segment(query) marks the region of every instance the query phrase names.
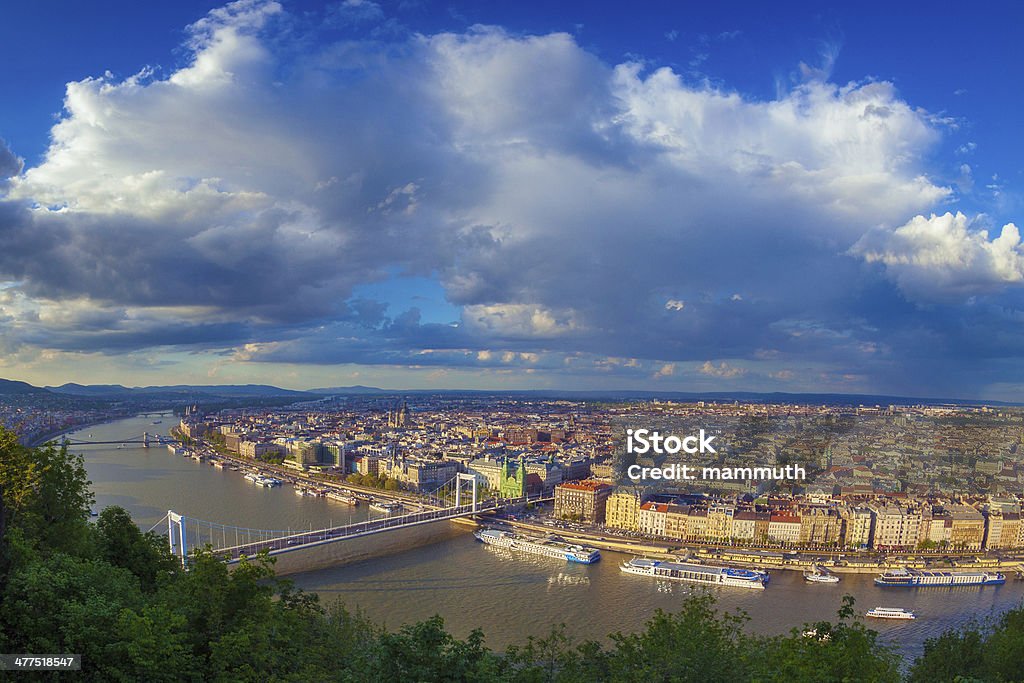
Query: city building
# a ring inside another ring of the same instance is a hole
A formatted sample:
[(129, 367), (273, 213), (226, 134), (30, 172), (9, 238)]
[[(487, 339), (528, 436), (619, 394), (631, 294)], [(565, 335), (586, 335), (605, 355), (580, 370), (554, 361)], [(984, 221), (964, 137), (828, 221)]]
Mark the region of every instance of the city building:
[(561, 518), (574, 519), (592, 523), (601, 523), (605, 522), (606, 502), (612, 491), (612, 486), (606, 483), (590, 480), (575, 482), (565, 482), (555, 487), (554, 506), (554, 516)]
[(873, 501), (867, 506), (873, 511), (875, 518), (873, 537), (873, 547), (882, 550), (912, 550), (916, 548), (919, 542), (922, 519), (922, 511), (906, 505), (877, 501)]
[(842, 532), (841, 543), (843, 547), (854, 549), (866, 549), (872, 547), (873, 539), (874, 515), (871, 509), (865, 506), (843, 506), (840, 511), (840, 515), (842, 522)]
[(769, 542), (787, 545), (794, 545), (799, 543), (801, 530), (802, 526), (800, 517), (795, 515), (790, 512), (780, 512), (770, 514), (768, 527), (767, 538)]
[(605, 524), (610, 527), (631, 531), (639, 531), (639, 514), (641, 502), (640, 492), (634, 489), (618, 488), (607, 499), (606, 506)]
[(638, 524), (640, 533), (652, 536), (665, 536), (666, 532), (666, 517), (669, 505), (652, 502), (646, 502), (641, 505), (638, 514)]

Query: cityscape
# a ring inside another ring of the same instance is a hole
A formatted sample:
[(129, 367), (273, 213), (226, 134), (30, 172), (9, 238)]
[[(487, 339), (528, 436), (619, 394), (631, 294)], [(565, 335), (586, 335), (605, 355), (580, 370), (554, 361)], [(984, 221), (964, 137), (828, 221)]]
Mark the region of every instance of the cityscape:
[[(1024, 549), (1024, 527), (1021, 523), (1021, 479), (1024, 475), (1024, 409), (1008, 406), (906, 405), (828, 405), (655, 400), (606, 401), (437, 394), (415, 398), (374, 394), (320, 397), (274, 408), (243, 405), (206, 412), (178, 397), (180, 419), (169, 433), (181, 441), (167, 445), (172, 453), (190, 455), (201, 445), (213, 460), (218, 454), (253, 468), (288, 472), (311, 483), (308, 493), (317, 492), (316, 482), (380, 489), (379, 496), (433, 492), (460, 473), (473, 475), (482, 495), (511, 500), (544, 494), (554, 501), (545, 514), (549, 524), (568, 522), (620, 536), (697, 546), (843, 552), (850, 563), (880, 563), (879, 557), (919, 554), (1003, 559), (1003, 552)], [(639, 482), (626, 476), (627, 464), (654, 460), (629, 454), (624, 447), (625, 424), (670, 425), (680, 435), (699, 427), (717, 434), (715, 455), (696, 455), (702, 464), (741, 467), (799, 462), (809, 475), (793, 481), (718, 480)], [(7, 397), (0, 406), (3, 424), (30, 444), (80, 426), (130, 415), (154, 405), (152, 396), (130, 401), (78, 397), (39, 390)]]
[(895, 11), (891, 3), (482, 3), (469, 0), (199, 0), (85, 3), (42, 1), (4, 7), (0, 38), (10, 55), (0, 78), (0, 212), (0, 679), (11, 669), (78, 670), (83, 680), (575, 683), (579, 681), (994, 683), (1020, 679), (1024, 661), (1024, 145), (1021, 133), (1024, 4), (985, 2), (933, 11)]

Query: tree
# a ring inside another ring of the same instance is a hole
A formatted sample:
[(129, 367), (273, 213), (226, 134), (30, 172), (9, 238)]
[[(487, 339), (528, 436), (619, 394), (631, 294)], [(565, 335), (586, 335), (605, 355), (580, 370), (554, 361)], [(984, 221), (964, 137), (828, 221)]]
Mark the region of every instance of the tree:
[(897, 654), (877, 643), (878, 633), (854, 620), (854, 599), (847, 594), (838, 613), (838, 623), (824, 621), (806, 625), (792, 631), (789, 636), (780, 636), (764, 639), (762, 647), (763, 655), (756, 660), (752, 678), (759, 681), (785, 683), (816, 683), (820, 681), (871, 681), (875, 683), (895, 683), (901, 680)]
[(100, 514), (95, 527), (95, 542), (100, 557), (114, 566), (125, 568), (138, 578), (143, 589), (148, 592), (155, 590), (159, 579), (179, 570), (178, 561), (171, 555), (165, 539), (151, 532), (146, 534), (141, 532), (126, 510), (117, 506), (111, 506), (104, 509)]
[(951, 682), (964, 675), (980, 676), (985, 667), (984, 640), (982, 633), (976, 628), (968, 628), (960, 632), (949, 631), (936, 638), (926, 640), (923, 654), (915, 662), (908, 677), (908, 683), (934, 683)]
[(103, 561), (74, 556), (61, 552), (44, 552), (23, 563), (12, 571), (0, 603), (0, 628), (6, 640), (6, 651), (38, 653), (80, 653), (90, 665), (90, 680), (117, 680), (108, 667), (112, 662), (110, 647), (125, 637), (117, 628), (122, 611), (139, 609), (144, 602), (137, 579), (126, 570), (114, 567)]
[(687, 599), (678, 612), (671, 614), (658, 610), (642, 633), (626, 635), (618, 633), (611, 635), (616, 647), (609, 660), (609, 678), (618, 681), (634, 681), (669, 680), (682, 682), (729, 681), (750, 680), (749, 652), (756, 651), (755, 643), (742, 632), (742, 625), (748, 620), (744, 613), (728, 613), (719, 615), (714, 608), (714, 599), (710, 594), (701, 593)]
[(4, 489), (8, 527), (20, 529), (29, 542), (48, 551), (80, 551), (85, 547), (89, 534), (87, 524), (94, 499), (81, 456), (69, 453), (65, 444), (58, 449), (52, 442), (38, 448), (29, 448), (18, 443), (15, 433), (0, 427), (0, 486)]
[(466, 641), (457, 640), (446, 631), (441, 617), (435, 616), (425, 621), (404, 627), (396, 633), (381, 633), (376, 647), (375, 680), (457, 682), (487, 682), (497, 680), (498, 662), (492, 653), (483, 646), (483, 634), (478, 630), (473, 631)]
[(7, 512), (4, 497), (4, 489), (3, 482), (0, 482), (0, 593), (1, 595), (6, 584), (6, 579), (10, 564), (10, 555), (8, 550), (6, 533), (7, 525)]
[(939, 683), (974, 679), (986, 681), (1021, 681), (1024, 670), (1024, 608), (1019, 607), (1000, 616), (994, 624), (969, 626), (960, 630), (953, 629), (936, 638), (926, 641), (923, 655), (916, 660), (910, 670), (909, 681), (915, 683), (927, 681)]

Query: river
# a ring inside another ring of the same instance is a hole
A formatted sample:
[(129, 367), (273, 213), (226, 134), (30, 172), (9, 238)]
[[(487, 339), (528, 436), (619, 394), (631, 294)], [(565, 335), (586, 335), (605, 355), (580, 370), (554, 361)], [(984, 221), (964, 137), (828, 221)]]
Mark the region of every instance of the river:
[[(459, 529), (436, 543), (361, 562), (289, 575), (298, 587), (319, 594), (325, 603), (339, 598), (351, 609), (362, 608), (371, 619), (393, 628), (440, 614), (451, 632), (463, 638), (474, 628), (483, 628), (488, 646), (497, 649), (549, 633), (552, 625), (562, 623), (575, 639), (604, 639), (609, 633), (637, 631), (659, 609), (671, 611), (695, 588), (687, 584), (664, 582), (620, 573), (617, 566), (630, 556), (604, 551), (602, 562), (586, 566), (509, 552), (476, 542), (469, 530)], [(367, 518), (367, 506), (354, 509), (325, 499), (297, 496), (290, 485), (269, 489), (252, 485), (239, 473), (173, 455), (164, 447), (94, 445), (73, 447), (83, 455), (99, 508), (117, 504), (127, 509), (144, 531), (160, 521), (169, 509), (191, 517), (236, 526), (277, 529), (318, 528)], [(724, 588), (714, 590), (720, 610), (744, 610), (749, 616), (748, 630), (777, 634), (814, 620), (834, 619), (844, 594), (854, 595), (859, 613), (876, 606), (903, 607), (918, 613), (918, 620), (902, 622), (869, 621), (885, 641), (909, 658), (921, 653), (924, 640), (954, 626), (984, 619), (1021, 603), (1024, 598), (1024, 581), (1009, 581), (1002, 586), (907, 590), (875, 588), (870, 575), (844, 575), (839, 585), (806, 584), (798, 572), (775, 570), (765, 591)], [(86, 428), (69, 435), (72, 439), (124, 441), (145, 432), (166, 434), (176, 420), (168, 415), (161, 417), (138, 417)]]

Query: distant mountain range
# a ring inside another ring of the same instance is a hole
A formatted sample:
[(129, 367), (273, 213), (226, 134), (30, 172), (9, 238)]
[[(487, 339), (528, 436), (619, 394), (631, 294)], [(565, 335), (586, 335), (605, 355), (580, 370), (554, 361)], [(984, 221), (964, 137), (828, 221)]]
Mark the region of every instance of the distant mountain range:
[(369, 387), (361, 385), (339, 387), (321, 388), (310, 389), (309, 393), (320, 395), (345, 395), (368, 394), (382, 394), (407, 393), (409, 392), (391, 391), (375, 387)]
[(24, 382), (4, 379), (0, 379), (0, 395), (20, 395), (46, 393), (45, 389), (39, 388)]
[(392, 390), (357, 385), (353, 386), (309, 389), (309, 393), (321, 395), (394, 395), (502, 396), (586, 400), (596, 401), (603, 400), (627, 401), (652, 399), (686, 401), (737, 401), (741, 402), (816, 405), (884, 406), (897, 405), (1022, 406), (1023, 402), (988, 401), (965, 399), (905, 397), (898, 396), (822, 393), (748, 392), (692, 392), (625, 390), (521, 390), (517, 391), (438, 389)]
[(293, 396), (297, 398), (317, 398), (308, 392), (285, 389), (268, 385), (173, 385), (165, 386), (125, 387), (121, 385), (83, 385), (72, 383), (68, 383), (55, 387), (46, 387), (47, 390), (53, 393), (103, 398), (131, 397), (160, 394), (217, 396), (222, 397), (270, 397)]
[(590, 391), (548, 390), (515, 391), (438, 389), (394, 390), (359, 385), (321, 388), (300, 391), (259, 384), (231, 385), (182, 385), (131, 387), (119, 385), (85, 385), (69, 383), (53, 387), (39, 388), (25, 382), (0, 379), (0, 395), (48, 395), (78, 396), (96, 399), (120, 399), (150, 397), (271, 398), (293, 398), (297, 400), (314, 400), (328, 396), (382, 395), (474, 397), (497, 396), (557, 399), (629, 401), (651, 399), (690, 401), (700, 400), (792, 404), (872, 406), (905, 405), (963, 405), (1020, 406), (1024, 403), (1013, 402), (826, 393), (686, 392), (625, 390)]

